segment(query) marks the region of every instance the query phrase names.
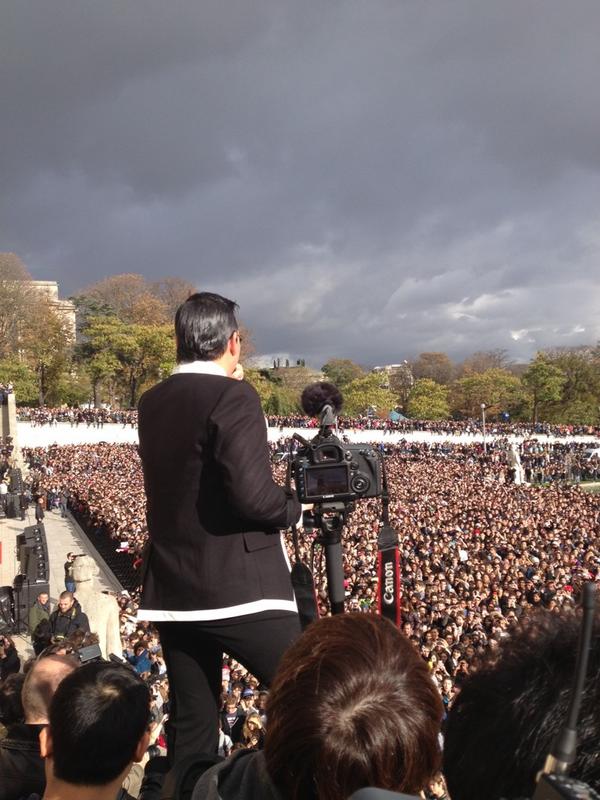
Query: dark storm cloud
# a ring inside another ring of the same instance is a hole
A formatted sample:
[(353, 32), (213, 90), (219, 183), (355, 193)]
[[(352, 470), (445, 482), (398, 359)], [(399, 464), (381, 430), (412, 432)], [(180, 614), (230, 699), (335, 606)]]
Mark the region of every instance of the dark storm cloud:
[(600, 65), (600, 6), (595, 2), (398, 2), (279, 2), (263, 0), (220, 2), (34, 2), (11, 0), (0, 11), (1, 171), (0, 249), (18, 251), (37, 277), (56, 278), (69, 293), (105, 275), (133, 270), (152, 278), (174, 273), (237, 298), (261, 350), (303, 355), (318, 365), (329, 355), (349, 356), (366, 363), (392, 362), (426, 349), (443, 349), (458, 357), (480, 348), (505, 347), (516, 357), (527, 357), (542, 345), (593, 342), (599, 335), (596, 309), (599, 301), (600, 115), (596, 86)]

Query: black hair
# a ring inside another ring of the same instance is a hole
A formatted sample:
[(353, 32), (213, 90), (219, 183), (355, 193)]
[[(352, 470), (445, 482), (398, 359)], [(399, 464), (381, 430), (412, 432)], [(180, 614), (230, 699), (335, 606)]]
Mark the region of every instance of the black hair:
[(4, 681), (0, 682), (0, 720), (6, 728), (15, 723), (24, 722), (24, 712), (22, 702), (22, 689), (25, 678), (24, 673), (11, 673)]
[[(445, 734), (443, 771), (453, 800), (531, 797), (534, 792), (537, 772), (542, 768), (556, 733), (565, 722), (575, 666), (581, 616), (571, 611), (559, 617), (554, 613), (543, 611), (533, 615), (494, 651), (483, 658), (475, 672), (466, 679), (449, 712)], [(596, 614), (589, 658), (588, 677), (585, 685), (578, 732), (579, 745), (576, 759), (570, 771), (573, 777), (591, 784), (596, 790), (600, 790), (600, 760), (597, 753), (600, 733), (600, 615)]]
[(229, 338), (238, 327), (235, 311), (238, 307), (235, 302), (216, 294), (205, 292), (191, 295), (177, 310), (175, 318), (175, 330), (177, 342), (177, 362), (210, 361), (220, 358), (225, 352)]
[(50, 705), (49, 720), (53, 746), (54, 776), (70, 784), (102, 786), (117, 778), (134, 758), (135, 751), (148, 725), (149, 719), (150, 692), (148, 686), (128, 666), (105, 662), (91, 662), (74, 671), (60, 683)]

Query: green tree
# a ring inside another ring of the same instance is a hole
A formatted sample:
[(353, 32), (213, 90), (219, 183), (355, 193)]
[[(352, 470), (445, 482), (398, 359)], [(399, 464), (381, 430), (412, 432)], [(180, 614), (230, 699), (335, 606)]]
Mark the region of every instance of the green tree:
[(99, 406), (102, 400), (101, 389), (103, 383), (111, 378), (115, 380), (121, 365), (116, 353), (116, 348), (120, 340), (119, 337), (124, 325), (112, 315), (103, 314), (98, 316), (87, 315), (81, 329), (81, 340), (75, 348), (75, 358), (89, 378), (92, 401), (95, 407)]
[(407, 408), (409, 416), (415, 419), (434, 420), (447, 419), (449, 416), (448, 387), (441, 385), (430, 379), (424, 378), (416, 381), (410, 394)]
[(38, 394), (37, 377), (32, 368), (27, 365), (24, 361), (16, 356), (13, 356), (0, 360), (0, 383), (5, 383), (12, 382), (14, 386), (16, 404), (31, 406), (37, 404), (39, 398)]
[(158, 326), (130, 324), (123, 322), (115, 316), (91, 317), (84, 331), (85, 339), (79, 350), (79, 358), (89, 375), (96, 401), (98, 400), (98, 387), (102, 381), (114, 380), (119, 387), (123, 396), (130, 407), (134, 407), (141, 392), (144, 387), (158, 380), (172, 368), (175, 360), (175, 349), (171, 325)]
[(572, 424), (592, 424), (598, 421), (598, 407), (600, 403), (600, 359), (598, 355), (598, 348), (581, 347), (577, 348), (562, 348), (543, 352), (544, 356), (550, 364), (559, 369), (566, 376), (559, 401), (547, 403), (543, 410), (549, 422), (562, 422)]
[(386, 386), (387, 376), (380, 372), (372, 372), (354, 380), (344, 388), (344, 405), (342, 413), (351, 416), (363, 414), (370, 408), (374, 408), (378, 415), (383, 417), (397, 405), (397, 396)]
[(244, 368), (244, 374), (245, 380), (255, 388), (259, 396), (264, 411), (265, 407), (272, 394), (274, 386), (258, 369), (248, 368)]
[(455, 381), (451, 389), (451, 408), (453, 413), (465, 417), (478, 418), (481, 413), (481, 403), (485, 404), (487, 412), (491, 418), (506, 410), (513, 414), (521, 409), (524, 399), (524, 390), (520, 379), (505, 370), (499, 369), (491, 369), (481, 373), (474, 373)]
[(340, 359), (332, 358), (322, 367), (322, 371), (325, 375), (327, 380), (335, 384), (338, 388), (342, 389), (354, 380), (365, 375), (365, 370), (357, 364), (349, 359)]
[(533, 422), (537, 424), (539, 409), (542, 404), (557, 402), (561, 399), (563, 388), (567, 380), (566, 376), (560, 368), (550, 362), (543, 353), (538, 353), (534, 361), (529, 365), (522, 378), (523, 382), (528, 389), (531, 397)]

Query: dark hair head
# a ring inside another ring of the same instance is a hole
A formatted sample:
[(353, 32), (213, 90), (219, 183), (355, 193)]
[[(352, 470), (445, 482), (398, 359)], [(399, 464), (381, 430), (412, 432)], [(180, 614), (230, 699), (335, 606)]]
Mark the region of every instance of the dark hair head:
[(238, 307), (236, 303), (217, 294), (205, 292), (191, 295), (177, 310), (175, 318), (175, 330), (177, 342), (177, 362), (210, 361), (220, 358), (225, 352), (229, 338), (238, 327), (235, 311)]
[(54, 773), (57, 778), (71, 784), (100, 786), (109, 783), (120, 775), (133, 758), (137, 747), (148, 725), (150, 694), (148, 687), (128, 666), (105, 662), (91, 662), (80, 667), (65, 678), (58, 687), (51, 703), (49, 717), (53, 748)]
[[(464, 683), (450, 710), (445, 735), (443, 769), (452, 800), (469, 800), (475, 796), (489, 799), (527, 797), (533, 796), (537, 773), (542, 767), (557, 732), (566, 719), (570, 692), (575, 666), (581, 616), (573, 612), (566, 612), (560, 617), (553, 613), (542, 611), (529, 618), (512, 636), (502, 641), (498, 649), (487, 654)], [(596, 614), (587, 678), (578, 729), (579, 747), (570, 774), (600, 790), (600, 760), (597, 753), (600, 733), (600, 615)]]
[(427, 667), (408, 640), (389, 621), (366, 614), (349, 614), (322, 619), (312, 624), (284, 655), (271, 688), (268, 705), (268, 733), (265, 750), (268, 772), (279, 791), (290, 800), (298, 800), (312, 797), (342, 800), (360, 788), (370, 786), (413, 793), (423, 789), (439, 768), (441, 757), (438, 740), (442, 710), (441, 698), (432, 681)]
[(21, 673), (12, 673), (4, 681), (0, 682), (0, 721), (6, 727), (15, 723), (24, 721), (24, 714), (22, 702), (22, 689), (25, 679), (25, 675)]

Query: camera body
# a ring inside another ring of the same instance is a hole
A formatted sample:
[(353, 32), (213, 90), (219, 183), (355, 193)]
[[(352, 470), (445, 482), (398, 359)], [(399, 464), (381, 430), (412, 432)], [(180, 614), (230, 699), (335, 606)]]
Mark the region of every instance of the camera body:
[(337, 502), (351, 502), (358, 499), (377, 497), (382, 494), (382, 471), (379, 453), (369, 445), (344, 443), (330, 431), (321, 431), (309, 442), (303, 442), (303, 446), (299, 449), (292, 464), (298, 498), (304, 504), (319, 504)]

